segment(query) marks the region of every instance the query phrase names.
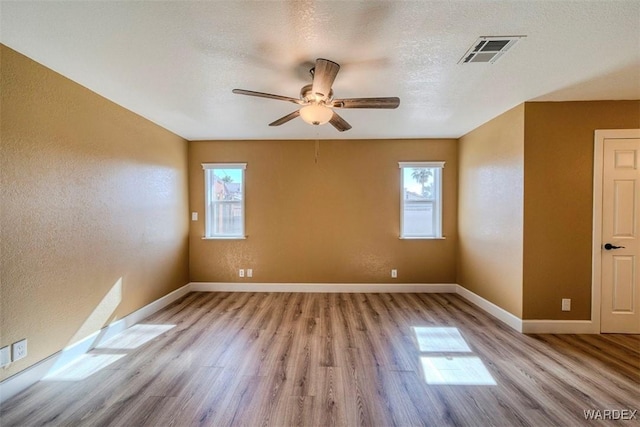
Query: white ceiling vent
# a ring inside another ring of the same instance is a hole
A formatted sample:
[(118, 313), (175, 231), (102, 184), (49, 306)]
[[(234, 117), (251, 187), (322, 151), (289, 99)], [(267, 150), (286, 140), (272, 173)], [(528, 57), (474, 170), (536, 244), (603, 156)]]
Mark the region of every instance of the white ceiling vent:
[(525, 36), (483, 36), (478, 38), (463, 56), (458, 63), (494, 63), (509, 49), (519, 40)]

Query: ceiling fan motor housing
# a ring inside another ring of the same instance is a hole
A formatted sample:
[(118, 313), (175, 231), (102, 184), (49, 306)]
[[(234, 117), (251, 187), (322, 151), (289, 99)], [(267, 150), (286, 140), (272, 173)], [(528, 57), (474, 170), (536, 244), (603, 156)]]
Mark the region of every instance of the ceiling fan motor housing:
[(307, 85), (303, 86), (300, 92), (300, 96), (303, 101), (311, 103), (318, 103), (322, 101), (326, 104), (332, 100), (333, 96), (333, 90), (330, 90), (328, 98), (322, 95), (314, 93), (312, 88), (312, 84)]

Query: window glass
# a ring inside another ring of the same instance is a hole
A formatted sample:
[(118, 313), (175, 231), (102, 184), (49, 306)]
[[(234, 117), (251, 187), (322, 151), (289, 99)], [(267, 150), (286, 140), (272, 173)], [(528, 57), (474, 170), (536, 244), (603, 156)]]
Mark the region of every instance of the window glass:
[(205, 175), (205, 238), (244, 238), (244, 175), (246, 164), (203, 164)]
[(441, 187), (441, 178), (444, 162), (400, 162), (401, 178), (401, 238), (442, 238), (441, 221), (442, 214)]

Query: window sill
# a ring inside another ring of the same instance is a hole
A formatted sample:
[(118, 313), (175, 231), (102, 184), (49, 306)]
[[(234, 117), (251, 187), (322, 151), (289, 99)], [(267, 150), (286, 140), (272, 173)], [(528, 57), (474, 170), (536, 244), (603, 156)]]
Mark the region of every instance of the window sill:
[(414, 236), (416, 237), (410, 236), (405, 236), (407, 237), (400, 236), (399, 239), (402, 240), (446, 240), (446, 238), (445, 236), (439, 237), (424, 237)]
[(222, 236), (210, 237), (204, 236), (203, 235), (202, 240), (243, 240), (247, 239), (248, 236)]

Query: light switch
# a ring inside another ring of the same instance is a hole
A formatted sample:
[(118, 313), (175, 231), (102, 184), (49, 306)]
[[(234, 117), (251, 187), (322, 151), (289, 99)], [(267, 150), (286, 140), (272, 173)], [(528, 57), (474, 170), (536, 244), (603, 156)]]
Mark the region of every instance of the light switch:
[(193, 221), (197, 221), (198, 219), (198, 212), (192, 212), (191, 216), (191, 220)]

